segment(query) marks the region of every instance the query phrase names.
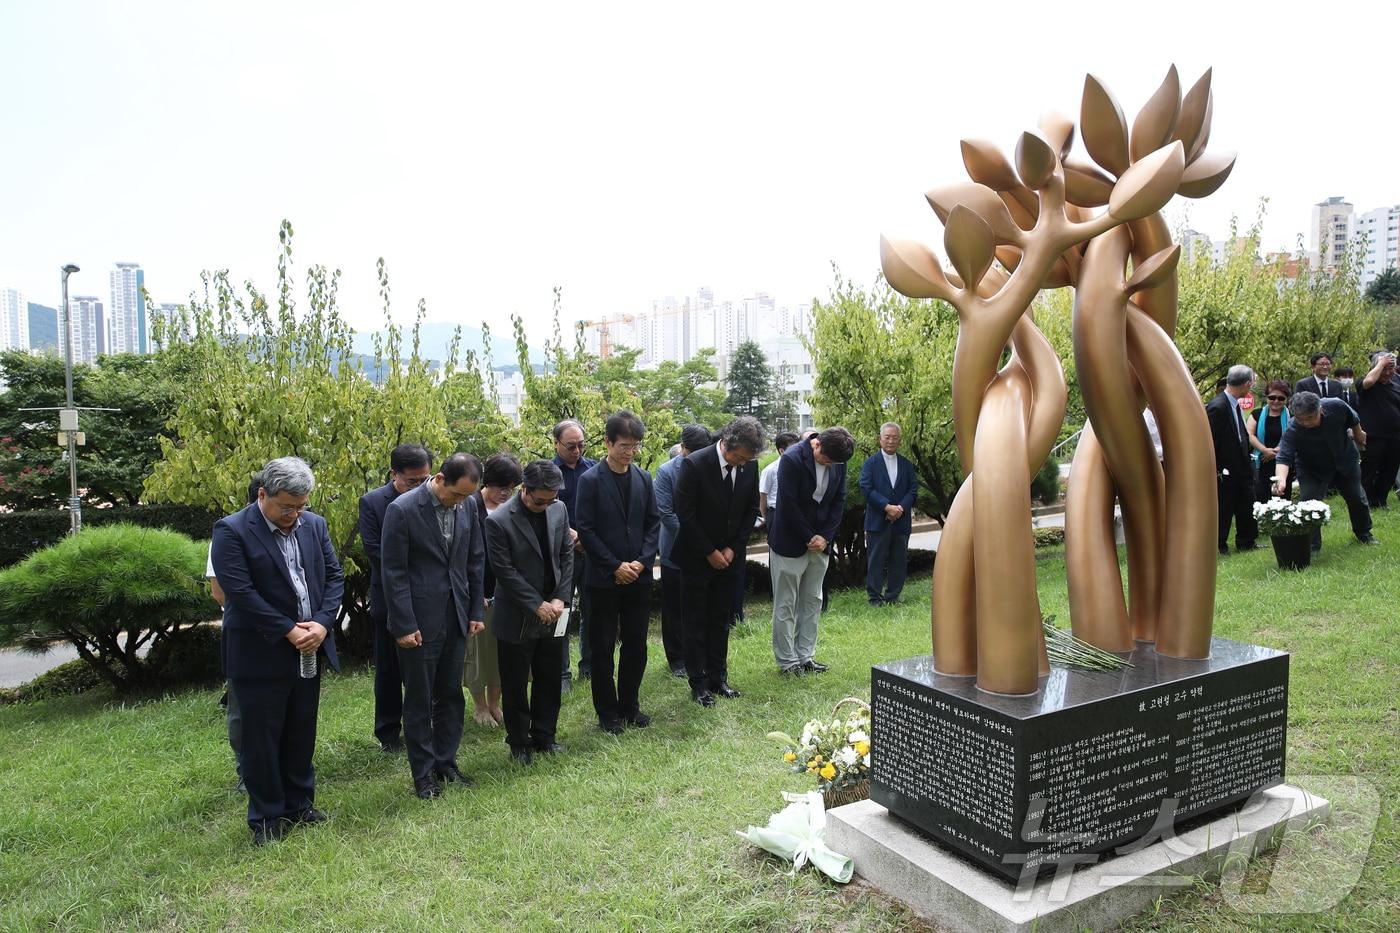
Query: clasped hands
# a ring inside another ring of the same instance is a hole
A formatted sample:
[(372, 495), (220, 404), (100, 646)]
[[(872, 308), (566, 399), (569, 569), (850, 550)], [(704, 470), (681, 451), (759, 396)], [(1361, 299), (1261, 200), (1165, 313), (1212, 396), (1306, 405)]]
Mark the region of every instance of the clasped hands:
[(637, 561), (621, 562), (614, 572), (614, 581), (620, 585), (627, 585), (636, 581), (645, 569), (643, 564)]
[(732, 548), (726, 547), (727, 548), (714, 550), (707, 556), (707, 560), (711, 567), (716, 570), (723, 570), (728, 568), (734, 559), (734, 552)]
[(904, 508), (896, 504), (887, 504), (884, 508), (885, 516), (885, 520), (889, 522), (896, 522), (904, 515)]
[(542, 625), (551, 625), (555, 623), (565, 610), (565, 605), (560, 599), (543, 601), (536, 610), (536, 616)]
[(295, 623), (293, 628), (285, 636), (297, 651), (303, 654), (309, 654), (318, 650), (328, 634), (327, 629), (318, 622), (309, 620)]

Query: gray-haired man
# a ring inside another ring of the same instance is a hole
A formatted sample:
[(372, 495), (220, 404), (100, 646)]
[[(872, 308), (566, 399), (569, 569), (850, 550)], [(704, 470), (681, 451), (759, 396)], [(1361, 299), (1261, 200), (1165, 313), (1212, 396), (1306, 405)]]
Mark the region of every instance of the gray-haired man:
[[(1289, 402), (1290, 422), (1281, 439), (1276, 458), (1274, 494), (1281, 496), (1286, 489), (1290, 470), (1298, 471), (1299, 493), (1302, 500), (1323, 499), (1334, 484), (1347, 503), (1353, 533), (1362, 544), (1378, 544), (1371, 532), (1371, 516), (1362, 487), (1359, 460), (1355, 442), (1365, 446), (1366, 437), (1355, 411), (1341, 399), (1321, 399), (1315, 394), (1307, 391), (1294, 394)], [(1312, 548), (1315, 552), (1321, 548), (1321, 529), (1313, 529)]]

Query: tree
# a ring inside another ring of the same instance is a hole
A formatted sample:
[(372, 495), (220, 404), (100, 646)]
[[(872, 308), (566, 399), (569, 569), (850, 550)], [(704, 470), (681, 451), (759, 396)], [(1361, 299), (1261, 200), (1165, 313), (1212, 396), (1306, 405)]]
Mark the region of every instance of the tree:
[(814, 421), (821, 424), (842, 424), (855, 435), (858, 451), (872, 451), (877, 448), (880, 424), (897, 421), (903, 430), (903, 452), (914, 464), (921, 481), (920, 509), (939, 518), (945, 516), (961, 480), (953, 428), (949, 388), (958, 328), (956, 313), (941, 301), (909, 299), (893, 291), (882, 278), (869, 291), (847, 280), (838, 271), (828, 299), (813, 302), (811, 332), (803, 339), (814, 361), (816, 372), (812, 397)]
[[(106, 408), (114, 411), (86, 411), (79, 413), (86, 444), (77, 448), (79, 489), (86, 505), (136, 505), (141, 497), (144, 479), (161, 454), (158, 438), (177, 406), (184, 377), (183, 360), (177, 357), (115, 355), (99, 357), (96, 365), (74, 364), (74, 404), (81, 408)], [(65, 404), (63, 359), (54, 354), (33, 355), (16, 349), (0, 354), (0, 371), (9, 387), (0, 400), (0, 505), (15, 509), (54, 508), (67, 501), (70, 489), (65, 449), (57, 444), (58, 418), (57, 410), (26, 411), (22, 409), (57, 409)]]
[(17, 646), (32, 652), (46, 652), (53, 644), (67, 643), (112, 686), (119, 690), (155, 686), (166, 669), (173, 649), (197, 627), (218, 613), (203, 580), (208, 547), (174, 531), (121, 524), (83, 529), (0, 573), (0, 645)]
[(755, 417), (766, 424), (771, 418), (774, 373), (758, 343), (747, 339), (736, 347), (730, 359), (726, 382), (729, 390), (725, 403), (725, 409), (735, 415), (747, 415)]
[(274, 456), (296, 455), (308, 461), (318, 480), (309, 505), (328, 522), (331, 538), (347, 569), (346, 642), (352, 655), (367, 651), (369, 637), (363, 590), (351, 575), (362, 568), (353, 545), (357, 532), (359, 496), (383, 482), (391, 449), (400, 443), (421, 443), (440, 456), (451, 449), (449, 398), (461, 399), (463, 418), (470, 422), (473, 392), (463, 386), (453, 357), (444, 362), (440, 382), (419, 352), (417, 333), (425, 312), (421, 302), (405, 353), (402, 330), (391, 321), (388, 278), (382, 259), (377, 269), (388, 334), (375, 342), (375, 371), (384, 377), (378, 386), (366, 378), (351, 345), (351, 331), (337, 308), (338, 273), (316, 265), (308, 270), (306, 307), (297, 308), (292, 273), (292, 228), (283, 222), (275, 304), (249, 283), (243, 295), (234, 289), (226, 271), (204, 275), (204, 298), (193, 300), (175, 319), (155, 318), (153, 332), (159, 352), (176, 354), (190, 362), (179, 405), (161, 442), (163, 456), (144, 486), (151, 499), (193, 504), (230, 514), (244, 506), (249, 476)]
[(1385, 270), (1367, 286), (1365, 294), (1366, 301), (1374, 305), (1393, 305), (1400, 304), (1400, 271), (1393, 266)]
[(799, 427), (796, 406), (796, 393), (789, 388), (792, 382), (791, 367), (786, 363), (780, 363), (772, 368), (773, 376), (769, 388), (768, 412), (766, 418), (762, 419), (771, 432), (796, 431)]

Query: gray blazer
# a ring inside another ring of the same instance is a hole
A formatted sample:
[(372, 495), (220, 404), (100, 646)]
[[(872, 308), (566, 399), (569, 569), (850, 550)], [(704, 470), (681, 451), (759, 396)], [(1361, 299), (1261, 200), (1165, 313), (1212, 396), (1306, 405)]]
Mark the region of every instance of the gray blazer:
[(454, 620), (464, 637), (469, 635), (468, 621), (484, 621), (484, 572), (485, 560), (483, 530), (475, 509), (467, 502), (457, 509), (450, 550), (444, 543), (435, 512), (436, 496), (429, 481), (392, 501), (385, 512), (380, 550), (388, 629), (396, 639), (420, 631), (426, 641), (436, 637)]
[(574, 555), (567, 508), (561, 500), (551, 504), (546, 511), (549, 549), (556, 585), (552, 593), (541, 594), (545, 576), (544, 556), (540, 551), (538, 539), (527, 515), (528, 511), (518, 494), (489, 515), (486, 521), (486, 548), (496, 584), (490, 629), (498, 639), (516, 644), (552, 635), (553, 627), (540, 624), (535, 612), (543, 601), (558, 599), (568, 604), (572, 595)]

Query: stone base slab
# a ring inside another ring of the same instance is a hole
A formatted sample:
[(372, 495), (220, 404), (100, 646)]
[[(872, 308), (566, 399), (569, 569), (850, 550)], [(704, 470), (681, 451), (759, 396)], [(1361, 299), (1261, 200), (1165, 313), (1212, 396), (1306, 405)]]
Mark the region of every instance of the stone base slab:
[(1213, 872), (1226, 856), (1247, 856), (1277, 846), (1283, 827), (1294, 831), (1329, 819), (1331, 803), (1291, 785), (1280, 785), (1261, 792), (1241, 806), (1130, 854), (1107, 857), (1094, 864), (1050, 874), (1020, 886), (1005, 881), (948, 850), (890, 814), (884, 807), (867, 800), (833, 809), (827, 813), (826, 843), (835, 851), (853, 858), (855, 873), (943, 929), (981, 933), (992, 931), (1050, 933), (1056, 931), (1109, 930), (1147, 909), (1155, 899), (1190, 887), (1182, 880)]

